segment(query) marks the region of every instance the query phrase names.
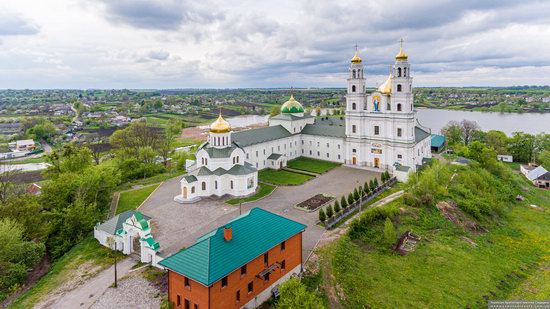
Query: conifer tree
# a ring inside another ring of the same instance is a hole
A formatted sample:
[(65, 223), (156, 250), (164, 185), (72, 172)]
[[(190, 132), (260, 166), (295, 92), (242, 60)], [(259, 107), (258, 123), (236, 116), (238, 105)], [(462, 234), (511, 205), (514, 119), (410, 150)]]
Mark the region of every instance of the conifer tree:
[(348, 198), (348, 203), (349, 205), (353, 204), (354, 200), (352, 193), (349, 193)]
[(327, 218), (331, 218), (332, 217), (334, 213), (333, 212), (332, 205), (329, 205), (326, 210), (326, 214)]
[(344, 196), (342, 196), (341, 199), (341, 207), (343, 208), (347, 208), (348, 206), (347, 202)]
[(338, 214), (339, 213), (341, 209), (339, 204), (336, 202), (334, 205), (334, 210), (335, 214)]
[(359, 200), (360, 196), (358, 191), (357, 188), (355, 188), (353, 194), (354, 199), (355, 201)]
[(326, 215), (322, 207), (319, 211), (319, 220), (324, 223), (326, 220)]

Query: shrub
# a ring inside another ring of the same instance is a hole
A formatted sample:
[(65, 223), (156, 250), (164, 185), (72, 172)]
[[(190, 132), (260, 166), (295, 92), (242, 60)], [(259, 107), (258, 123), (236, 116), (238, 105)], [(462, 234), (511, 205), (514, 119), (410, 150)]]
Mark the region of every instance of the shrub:
[(353, 196), (355, 201), (359, 200), (360, 196), (358, 190), (356, 189), (358, 188), (354, 189)]
[(389, 217), (386, 217), (386, 219), (384, 225), (384, 239), (387, 244), (391, 244), (395, 243), (397, 237), (396, 232), (396, 230), (393, 224), (393, 223)]
[(348, 204), (344, 196), (342, 196), (341, 199), (341, 207), (343, 208), (347, 208), (348, 206)]
[(320, 297), (316, 294), (307, 290), (306, 286), (302, 283), (296, 278), (291, 278), (280, 285), (280, 297), (276, 303), (275, 308), (280, 309), (291, 309), (295, 308), (316, 309), (320, 309), (324, 308), (323, 302)]
[(334, 213), (333, 212), (332, 205), (329, 205), (326, 210), (326, 214), (327, 218), (329, 218), (333, 217)]
[(322, 207), (319, 211), (319, 220), (324, 223), (326, 220), (326, 215)]
[(339, 204), (336, 202), (335, 202), (334, 206), (334, 210), (335, 214), (339, 213), (341, 209)]

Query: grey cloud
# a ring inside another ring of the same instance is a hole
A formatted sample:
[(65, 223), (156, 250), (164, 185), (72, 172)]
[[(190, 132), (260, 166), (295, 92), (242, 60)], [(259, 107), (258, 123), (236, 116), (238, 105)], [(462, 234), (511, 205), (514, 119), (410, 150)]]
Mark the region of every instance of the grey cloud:
[(211, 9), (207, 6), (193, 1), (175, 0), (160, 0), (156, 1), (148, 0), (118, 0), (114, 1), (108, 0), (101, 0), (104, 5), (105, 13), (108, 19), (113, 22), (125, 24), (133, 27), (145, 29), (170, 30), (177, 30), (183, 25), (191, 23), (210, 23), (215, 20), (223, 18), (222, 14)]
[(30, 35), (35, 34), (39, 32), (39, 27), (33, 23), (27, 20), (23, 17), (13, 13), (7, 12), (0, 12), (0, 36), (15, 35)]

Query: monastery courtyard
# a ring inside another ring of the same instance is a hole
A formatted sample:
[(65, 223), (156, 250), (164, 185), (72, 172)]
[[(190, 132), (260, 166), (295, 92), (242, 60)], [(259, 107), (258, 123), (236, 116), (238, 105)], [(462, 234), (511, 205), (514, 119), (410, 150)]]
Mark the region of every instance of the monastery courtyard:
[[(225, 203), (226, 198), (207, 198), (192, 204), (179, 204), (172, 199), (180, 190), (180, 176), (162, 183), (158, 188), (138, 210), (152, 218), (152, 234), (161, 247), (160, 255), (166, 257), (184, 248), (192, 245), (198, 237), (226, 223), (233, 218), (239, 215), (239, 205), (230, 205)], [(295, 186), (278, 186), (271, 195), (259, 200), (243, 204), (242, 209), (243, 213), (255, 207), (262, 208), (269, 211), (300, 222), (308, 226), (303, 236), (303, 255), (304, 262), (324, 232), (324, 228), (316, 225), (318, 218), (317, 210), (310, 213), (294, 208), (295, 205), (319, 193), (340, 197), (347, 194), (360, 185), (376, 176), (379, 178), (379, 173), (366, 170), (341, 166), (314, 178), (301, 185)]]

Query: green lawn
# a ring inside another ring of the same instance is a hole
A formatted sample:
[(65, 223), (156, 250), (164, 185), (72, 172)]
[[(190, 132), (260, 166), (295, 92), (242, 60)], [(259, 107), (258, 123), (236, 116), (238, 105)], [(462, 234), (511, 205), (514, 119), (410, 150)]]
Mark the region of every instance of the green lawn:
[(119, 200), (117, 207), (116, 214), (124, 212), (128, 210), (133, 210), (140, 206), (143, 202), (160, 184), (154, 184), (156, 185), (151, 185), (135, 190), (121, 192)]
[(37, 163), (41, 163), (46, 162), (46, 157), (44, 156), (40, 157), (34, 158), (28, 158), (23, 160), (7, 161), (8, 162), (12, 164), (20, 164)]
[(259, 179), (260, 181), (275, 185), (298, 185), (303, 183), (315, 177), (306, 175), (283, 170), (264, 169), (259, 172)]
[[(383, 239), (383, 220), (369, 224), (369, 228), (361, 240), (352, 240), (347, 235), (321, 250), (322, 260), (330, 264), (331, 274), (342, 289), (346, 297), (341, 303), (348, 308), (443, 308), (486, 307), (486, 299), (508, 299), (547, 300), (550, 293), (550, 250), (550, 191), (525, 186), (529, 191), (524, 193), (527, 201), (513, 205), (496, 224), (486, 223), (489, 233), (466, 233), (444, 218), (439, 212), (428, 209), (405, 206), (401, 198), (383, 207), (397, 206), (402, 209), (394, 221), (399, 235), (407, 230), (411, 230), (423, 237), (415, 252), (404, 257), (392, 252)], [(463, 237), (473, 240), (477, 246), (470, 245)], [(539, 209), (531, 208), (529, 204), (540, 205)]]
[(55, 288), (60, 286), (69, 279), (77, 274), (77, 270), (85, 263), (91, 263), (91, 266), (98, 266), (102, 269), (110, 266), (113, 260), (111, 251), (101, 245), (93, 238), (89, 237), (77, 245), (52, 265), (49, 272), (43, 277), (30, 289), (18, 297), (15, 302), (8, 308), (31, 308), (45, 296), (53, 292)]
[(257, 193), (251, 196), (243, 198), (238, 198), (230, 199), (225, 202), (232, 205), (236, 205), (240, 203), (244, 203), (253, 201), (258, 200), (270, 194), (271, 194), (276, 187), (268, 184), (262, 183), (258, 183), (259, 189)]
[(293, 160), (288, 161), (287, 166), (290, 168), (307, 171), (321, 174), (341, 165), (342, 164), (327, 161), (319, 160), (304, 157), (300, 157)]

